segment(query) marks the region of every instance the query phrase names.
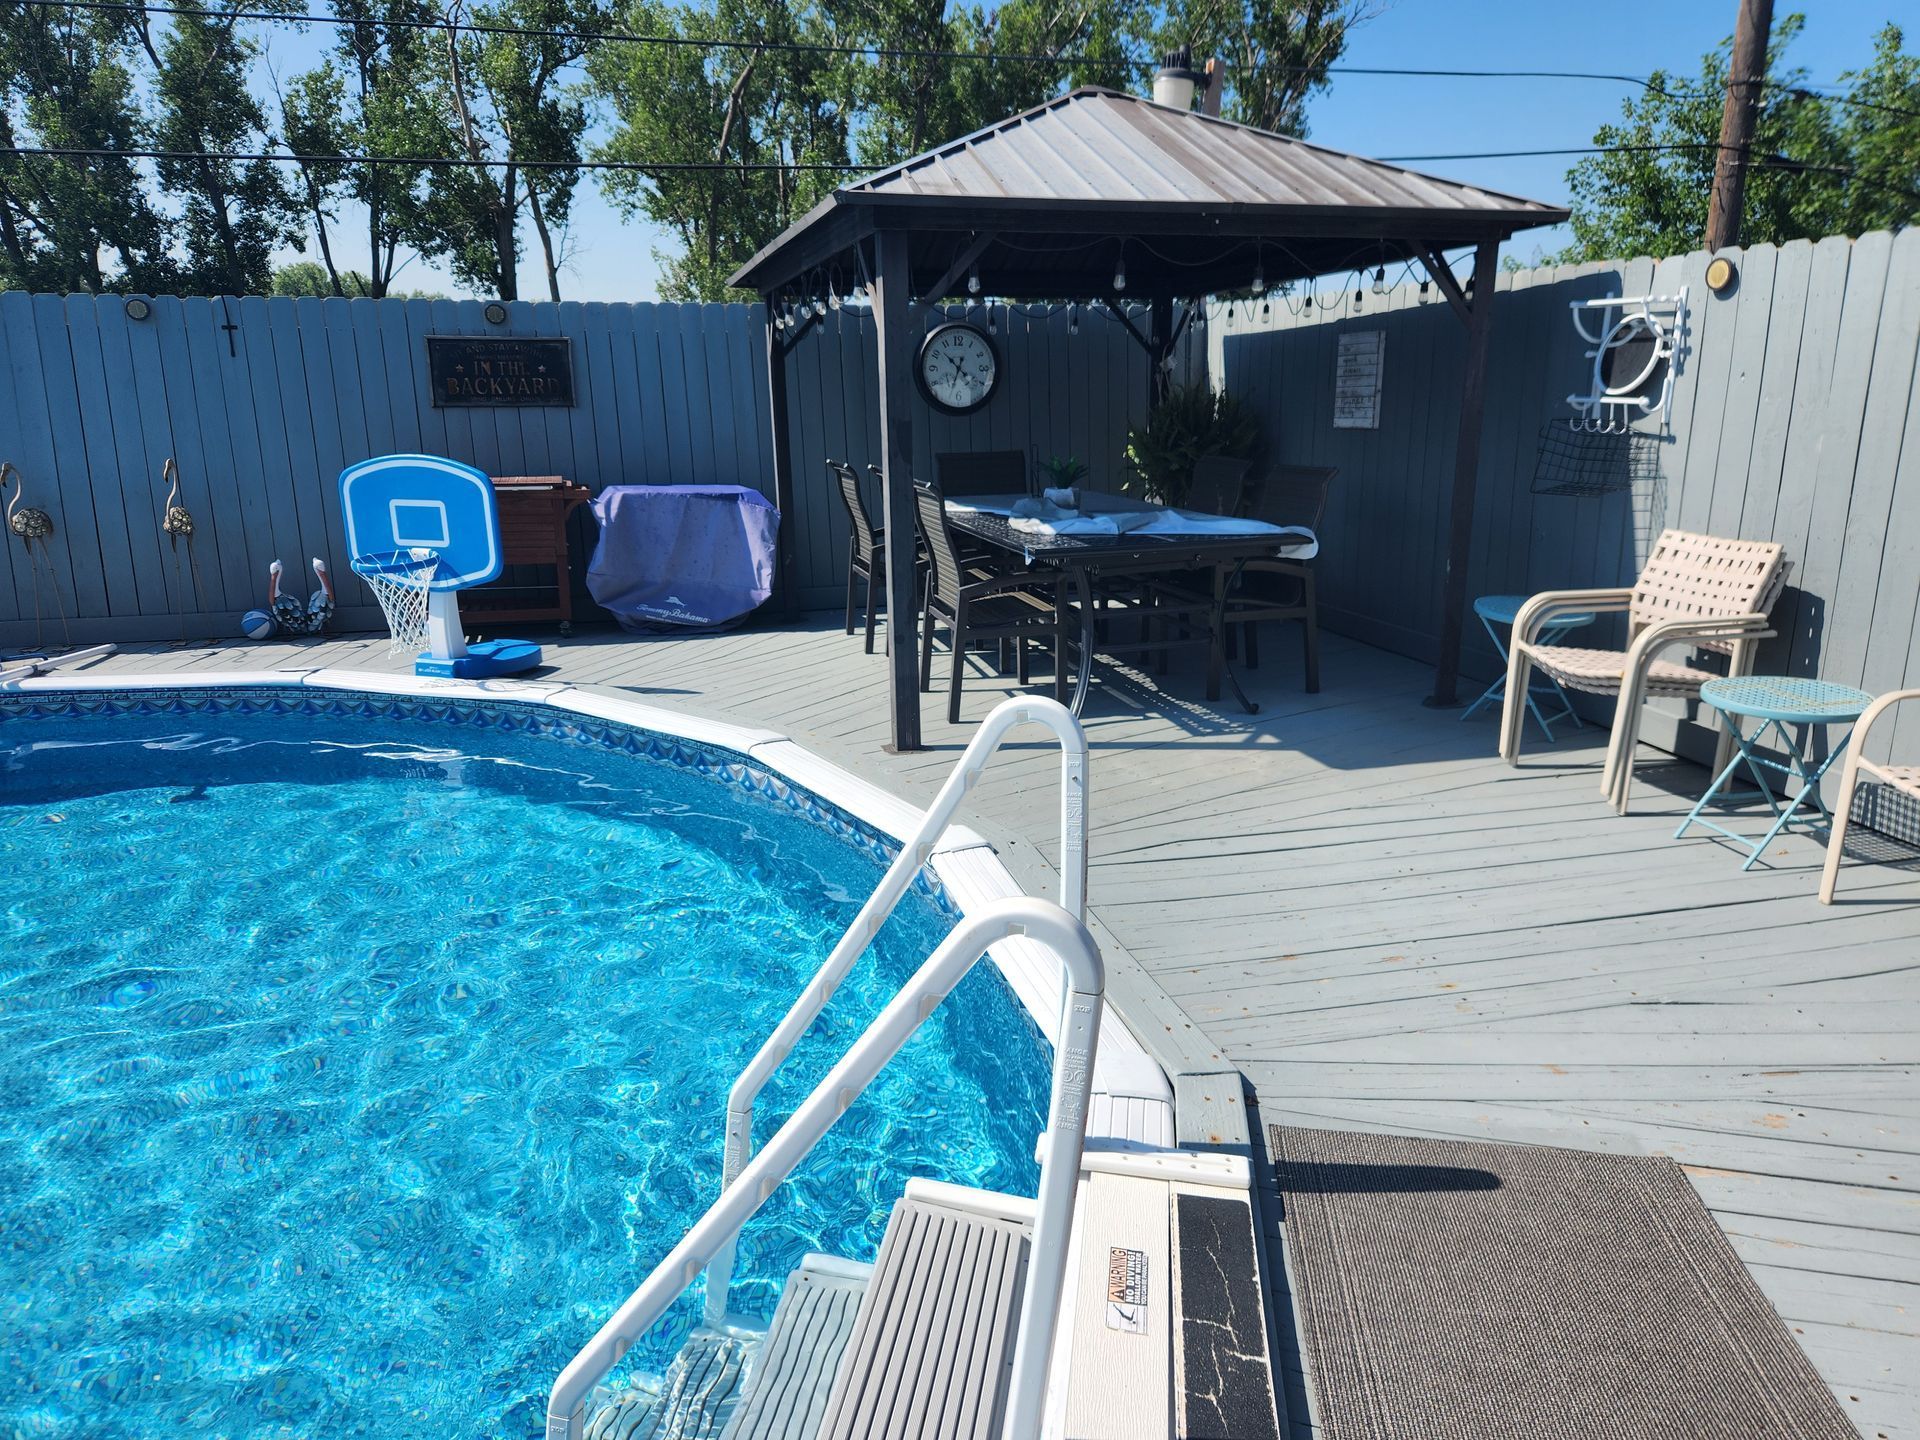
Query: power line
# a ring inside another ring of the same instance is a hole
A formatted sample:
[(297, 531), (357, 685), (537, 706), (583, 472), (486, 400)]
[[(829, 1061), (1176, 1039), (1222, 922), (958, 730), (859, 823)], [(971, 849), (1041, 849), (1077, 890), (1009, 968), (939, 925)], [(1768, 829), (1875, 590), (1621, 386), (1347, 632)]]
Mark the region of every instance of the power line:
[(585, 170), (639, 172), (769, 172), (780, 171), (865, 172), (875, 167), (846, 162), (646, 162), (597, 160), (477, 159), (466, 157), (306, 154), (287, 152), (182, 151), (88, 147), (34, 147), (9, 145), (0, 148), (0, 155), (80, 159), (122, 158), (177, 162), (208, 161), (242, 163), (262, 161), (308, 165), (379, 165), (420, 168), (517, 168), (525, 170)]
[[(75, 10), (268, 23), (329, 25), (342, 28), (405, 29), (580, 42), (653, 45), (676, 48), (754, 52), (826, 54), (873, 59), (924, 59), (963, 62), (1044, 64), (1065, 67), (1126, 67), (1137, 71), (1157, 68), (1159, 59), (1128, 54), (1098, 55), (1081, 52), (1006, 52), (742, 39), (604, 30), (565, 31), (547, 28), (443, 19), (388, 17), (366, 19), (309, 13), (164, 4), (137, 4), (124, 0), (10, 0), (21, 8)], [(1614, 72), (1531, 69), (1465, 69), (1332, 65), (1324, 68), (1217, 60), (1224, 70), (1298, 76), (1351, 75), (1393, 78), (1566, 80), (1635, 85), (1663, 98), (1718, 100), (1722, 92), (1670, 88), (1663, 77)], [(1920, 111), (1781, 81), (1761, 81), (1761, 85), (1804, 101), (1815, 100), (1920, 120)]]

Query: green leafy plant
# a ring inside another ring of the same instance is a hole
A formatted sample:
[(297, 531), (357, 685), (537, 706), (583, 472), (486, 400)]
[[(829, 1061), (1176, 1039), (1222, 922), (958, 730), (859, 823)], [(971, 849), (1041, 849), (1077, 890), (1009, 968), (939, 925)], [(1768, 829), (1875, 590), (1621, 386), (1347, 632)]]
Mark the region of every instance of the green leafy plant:
[(1048, 488), (1066, 489), (1076, 487), (1088, 473), (1088, 466), (1077, 457), (1056, 455), (1039, 462), (1039, 468), (1045, 476)]
[(1145, 423), (1129, 431), (1125, 453), (1130, 476), (1122, 487), (1129, 493), (1139, 493), (1158, 503), (1177, 506), (1186, 499), (1196, 461), (1207, 455), (1254, 459), (1260, 444), (1260, 422), (1254, 411), (1236, 397), (1201, 384), (1174, 387), (1149, 414)]

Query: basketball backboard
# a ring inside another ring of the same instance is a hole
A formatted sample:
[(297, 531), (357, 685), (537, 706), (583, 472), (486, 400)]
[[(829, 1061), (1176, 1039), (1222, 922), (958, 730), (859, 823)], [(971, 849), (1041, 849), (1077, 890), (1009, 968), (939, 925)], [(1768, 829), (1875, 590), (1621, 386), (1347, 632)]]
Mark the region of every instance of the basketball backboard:
[(438, 456), (404, 454), (376, 457), (348, 466), (340, 475), (340, 492), (349, 553), (353, 559), (421, 548), (433, 550), (441, 566), (431, 585), (434, 590), (451, 591), (486, 583), (500, 575), (502, 550), (494, 488), (488, 476), (471, 466)]

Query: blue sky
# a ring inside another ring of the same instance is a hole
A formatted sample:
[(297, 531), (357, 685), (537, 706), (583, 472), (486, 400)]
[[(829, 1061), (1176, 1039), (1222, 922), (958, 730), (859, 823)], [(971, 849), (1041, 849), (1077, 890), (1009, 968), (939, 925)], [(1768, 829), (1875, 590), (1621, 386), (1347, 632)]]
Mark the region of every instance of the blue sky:
[[(1560, 69), (1644, 75), (1657, 68), (1691, 75), (1702, 54), (1730, 34), (1737, 0), (1621, 0), (1576, 4), (1559, 0), (1389, 0), (1378, 15), (1355, 31), (1342, 63), (1359, 66), (1471, 69)], [(1615, 117), (1630, 87), (1602, 82), (1340, 76), (1308, 109), (1313, 140), (1333, 147), (1380, 156), (1579, 146), (1590, 142), (1597, 125)], [(644, 300), (655, 298), (656, 268), (652, 252), (667, 242), (651, 228), (623, 220), (588, 179), (576, 200), (572, 261), (561, 282), (565, 299)], [(1890, 20), (1907, 30), (1909, 49), (1920, 43), (1920, 0), (1777, 0), (1777, 16), (1804, 9), (1809, 21), (1787, 58), (1823, 85), (1867, 61), (1876, 32)], [(1565, 201), (1568, 157), (1429, 162), (1416, 168), (1543, 200)], [(322, 37), (282, 34), (270, 41), (271, 57), (284, 76), (312, 64)], [(402, 286), (459, 292), (453, 281), (417, 260), (399, 277)], [(1523, 259), (1566, 243), (1563, 230), (1520, 235), (1511, 249)], [(545, 285), (535, 253), (521, 267), (522, 294), (544, 299)], [(355, 264), (350, 222), (342, 263)]]

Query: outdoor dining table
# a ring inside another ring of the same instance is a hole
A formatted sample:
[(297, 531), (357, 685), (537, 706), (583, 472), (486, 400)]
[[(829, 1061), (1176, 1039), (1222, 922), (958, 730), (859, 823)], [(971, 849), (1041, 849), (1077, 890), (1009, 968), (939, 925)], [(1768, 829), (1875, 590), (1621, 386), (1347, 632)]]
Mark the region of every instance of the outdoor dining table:
[[(1076, 717), (1082, 712), (1096, 652), (1110, 656), (1161, 651), (1178, 644), (1205, 644), (1208, 650), (1207, 700), (1218, 701), (1223, 678), (1247, 714), (1258, 713), (1259, 706), (1248, 697), (1233, 670), (1226, 649), (1226, 599), (1247, 563), (1272, 558), (1309, 558), (1317, 547), (1310, 532), (1173, 509), (1131, 497), (1081, 489), (1068, 518), (1145, 516), (1156, 528), (1107, 533), (1052, 533), (1018, 523), (1019, 496), (948, 496), (945, 508), (950, 529), (1009, 558), (1012, 564), (1054, 584), (1057, 605), (1066, 605), (1069, 586), (1077, 595), (1079, 610), (1078, 656), (1069, 708)], [(1095, 643), (1094, 582), (1199, 570), (1212, 574), (1212, 603), (1198, 641), (1141, 638), (1124, 644)], [(1184, 519), (1195, 526), (1190, 533), (1175, 529)]]

